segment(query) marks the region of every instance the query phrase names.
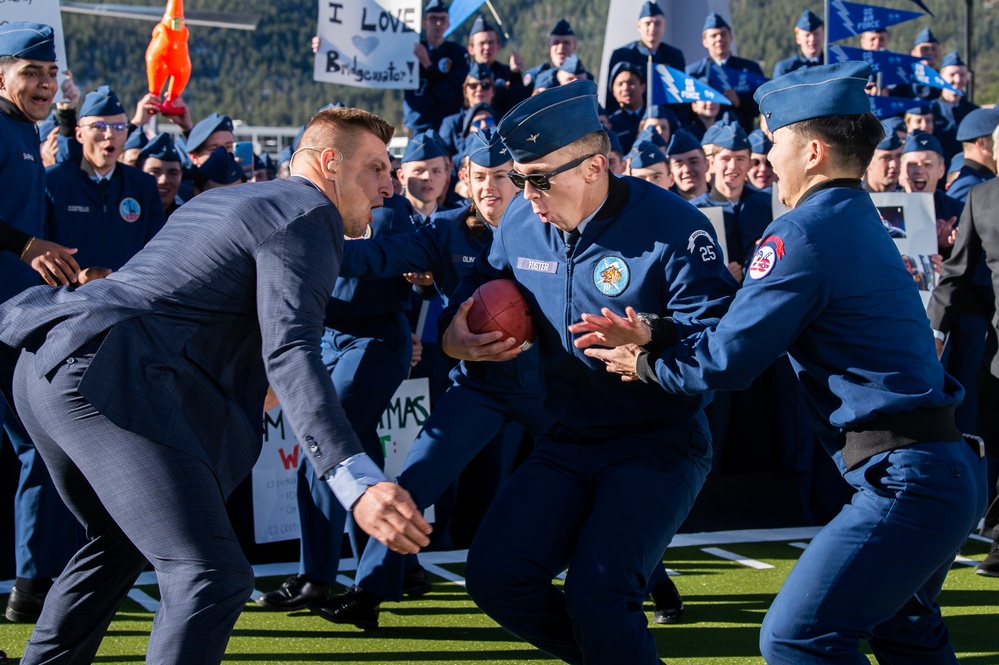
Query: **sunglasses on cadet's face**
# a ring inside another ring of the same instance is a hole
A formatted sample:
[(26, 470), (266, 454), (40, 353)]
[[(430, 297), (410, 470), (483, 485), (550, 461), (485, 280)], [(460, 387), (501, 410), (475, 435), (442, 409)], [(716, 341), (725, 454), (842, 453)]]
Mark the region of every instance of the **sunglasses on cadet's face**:
[(555, 176), (573, 169), (581, 164), (588, 159), (594, 157), (598, 153), (592, 153), (576, 159), (547, 173), (541, 174), (523, 174), (513, 170), (507, 172), (508, 176), (516, 187), (521, 190), (525, 189), (526, 182), (530, 182), (534, 188), (540, 191), (549, 191), (551, 187), (550, 179)]
[(88, 124), (81, 125), (81, 127), (88, 127), (92, 128), (98, 132), (105, 132), (109, 129), (115, 132), (122, 132), (128, 129), (128, 123), (105, 123), (101, 121), (95, 121)]
[(479, 89), (486, 90), (491, 89), (493, 85), (490, 81), (485, 81), (483, 82), (470, 82), (466, 84), (466, 87), (473, 90)]

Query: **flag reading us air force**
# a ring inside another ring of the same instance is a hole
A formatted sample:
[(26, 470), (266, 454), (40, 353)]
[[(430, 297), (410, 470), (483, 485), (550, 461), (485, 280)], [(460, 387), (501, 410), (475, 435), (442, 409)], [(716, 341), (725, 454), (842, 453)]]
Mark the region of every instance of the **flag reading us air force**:
[(317, 31), (320, 41), (314, 64), (314, 80), (358, 87), (388, 89), (416, 89), (419, 84), (419, 65), (413, 51), (419, 40), (422, 16), (421, 0), (325, 0), (319, 3), (319, 17)]
[(615, 256), (609, 256), (600, 260), (596, 265), (593, 272), (593, 282), (597, 289), (605, 295), (615, 297), (624, 292), (630, 283), (630, 268), (622, 258)]

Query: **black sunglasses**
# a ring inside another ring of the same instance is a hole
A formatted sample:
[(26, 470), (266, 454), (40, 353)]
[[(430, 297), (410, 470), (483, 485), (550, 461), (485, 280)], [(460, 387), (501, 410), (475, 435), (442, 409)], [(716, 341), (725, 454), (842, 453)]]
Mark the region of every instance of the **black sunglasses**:
[(597, 155), (599, 153), (591, 153), (570, 162), (547, 173), (541, 174), (523, 174), (513, 170), (507, 172), (508, 176), (516, 187), (521, 190), (525, 189), (526, 182), (530, 182), (534, 188), (540, 191), (549, 191), (551, 187), (550, 179), (555, 176), (575, 168), (587, 160)]

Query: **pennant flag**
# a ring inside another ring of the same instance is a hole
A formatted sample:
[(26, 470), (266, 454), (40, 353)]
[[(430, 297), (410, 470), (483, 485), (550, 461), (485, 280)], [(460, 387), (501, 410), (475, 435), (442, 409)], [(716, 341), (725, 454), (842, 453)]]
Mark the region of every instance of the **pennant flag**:
[(869, 31), (879, 30), (923, 16), (922, 12), (909, 11), (861, 4), (839, 0), (831, 0), (829, 8), (829, 16), (828, 39), (830, 43)]
[(924, 3), (920, 0), (910, 0), (915, 4), (921, 8), (924, 12), (935, 18), (935, 16)]
[(963, 95), (963, 93), (942, 79), (941, 75), (930, 67), (921, 62), (913, 64), (914, 78), (916, 82), (930, 87), (947, 90)]
[(709, 86), (669, 66), (660, 64), (655, 66), (655, 72), (652, 78), (652, 88), (650, 96), (650, 104), (690, 103), (697, 101), (708, 101), (723, 105), (731, 106), (731, 102), (721, 93)]
[(444, 37), (449, 36), (458, 29), (463, 22), (473, 14), (477, 12), (482, 5), (485, 4), (485, 0), (454, 0), (448, 10), (450, 26)]
[(902, 114), (917, 103), (917, 100), (887, 96), (870, 96), (872, 112), (877, 118), (882, 119)]
[(915, 83), (914, 66), (921, 63), (919, 58), (904, 54), (887, 51), (869, 51), (854, 47), (831, 45), (829, 49), (830, 63), (849, 61), (863, 61), (870, 65), (875, 73), (881, 73), (881, 83), (883, 87), (900, 84), (907, 85)]
[(738, 94), (748, 93), (754, 91), (761, 85), (771, 79), (751, 72), (721, 66), (713, 62), (709, 67), (708, 85), (716, 89), (723, 90), (731, 89)]

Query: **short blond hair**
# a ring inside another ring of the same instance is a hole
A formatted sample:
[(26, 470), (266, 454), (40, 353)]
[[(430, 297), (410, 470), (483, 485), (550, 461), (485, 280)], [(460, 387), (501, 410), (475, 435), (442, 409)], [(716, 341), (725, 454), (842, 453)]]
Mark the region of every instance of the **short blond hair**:
[(356, 144), (356, 138), (361, 131), (373, 134), (383, 143), (387, 145), (395, 132), (395, 128), (390, 124), (378, 116), (362, 109), (343, 107), (331, 107), (320, 111), (310, 120), (300, 140), (300, 146), (337, 146), (338, 149), (350, 151)]

